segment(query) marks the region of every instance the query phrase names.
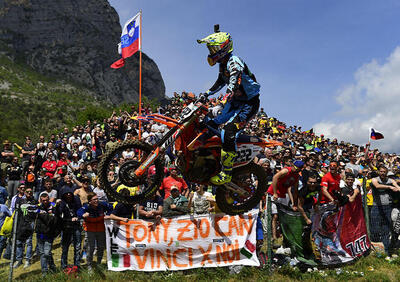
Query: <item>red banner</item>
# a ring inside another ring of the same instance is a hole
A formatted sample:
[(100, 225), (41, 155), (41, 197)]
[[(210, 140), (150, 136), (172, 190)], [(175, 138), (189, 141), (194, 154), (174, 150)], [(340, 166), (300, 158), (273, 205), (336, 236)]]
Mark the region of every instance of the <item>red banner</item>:
[(364, 254), (369, 250), (371, 245), (368, 237), (363, 210), (361, 195), (358, 195), (354, 202), (348, 203), (342, 207), (338, 208), (333, 204), (324, 205), (319, 208), (318, 212), (313, 215), (313, 239), (319, 250), (321, 255), (321, 263), (324, 265), (337, 265), (349, 262)]

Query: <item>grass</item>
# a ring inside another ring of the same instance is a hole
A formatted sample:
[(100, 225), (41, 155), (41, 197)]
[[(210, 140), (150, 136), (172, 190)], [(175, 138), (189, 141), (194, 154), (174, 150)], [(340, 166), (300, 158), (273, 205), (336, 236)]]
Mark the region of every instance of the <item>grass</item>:
[[(43, 278), (41, 274), (40, 262), (37, 258), (32, 265), (24, 270), (22, 266), (14, 270), (14, 280), (23, 281), (53, 282), (58, 281), (156, 281), (187, 282), (200, 281), (305, 281), (375, 281), (400, 281), (400, 257), (388, 261), (382, 256), (372, 252), (369, 256), (361, 258), (353, 264), (336, 269), (321, 269), (316, 271), (303, 273), (296, 268), (285, 266), (275, 269), (270, 273), (267, 268), (244, 267), (239, 274), (230, 274), (228, 267), (220, 268), (201, 268), (183, 271), (149, 272), (126, 271), (122, 272), (113, 272), (107, 270), (105, 258), (103, 259), (102, 263), (92, 275), (87, 274), (85, 262), (82, 265), (82, 269), (77, 279), (67, 276), (61, 272), (50, 274)], [(8, 279), (9, 267), (9, 261), (1, 258), (0, 263), (0, 281), (5, 281)], [(53, 250), (53, 256), (57, 267), (60, 267), (61, 248), (59, 237), (55, 242)], [(69, 262), (72, 263), (73, 251), (71, 245), (69, 253)]]

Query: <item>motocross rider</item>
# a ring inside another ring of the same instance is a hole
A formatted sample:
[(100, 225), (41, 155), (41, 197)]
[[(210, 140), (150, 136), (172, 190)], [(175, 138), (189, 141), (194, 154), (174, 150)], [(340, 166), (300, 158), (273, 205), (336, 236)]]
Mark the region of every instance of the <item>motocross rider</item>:
[(221, 161), (222, 171), (217, 175), (213, 176), (210, 180), (214, 185), (220, 185), (231, 182), (232, 177), (232, 169), (234, 161), (237, 155), (236, 150), (236, 137), (245, 126), (250, 119), (258, 112), (259, 104), (259, 92), (260, 86), (255, 77), (242, 59), (232, 54), (233, 50), (233, 42), (229, 33), (219, 31), (217, 27), (214, 33), (204, 38), (196, 41), (199, 43), (206, 43), (210, 53), (207, 59), (211, 67), (219, 62), (219, 74), (216, 82), (205, 94), (207, 97), (219, 91), (227, 84), (227, 101), (221, 114), (206, 123), (211, 127), (218, 128), (221, 124), (225, 124), (221, 132), (222, 147), (221, 152)]

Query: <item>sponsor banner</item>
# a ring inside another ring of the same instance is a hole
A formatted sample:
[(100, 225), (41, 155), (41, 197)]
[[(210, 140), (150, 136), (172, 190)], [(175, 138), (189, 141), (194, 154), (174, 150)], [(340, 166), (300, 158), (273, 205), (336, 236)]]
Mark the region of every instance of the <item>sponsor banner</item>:
[(323, 265), (337, 265), (350, 262), (368, 252), (371, 245), (368, 236), (363, 211), (361, 195), (358, 195), (354, 202), (348, 203), (342, 207), (337, 208), (332, 204), (323, 205), (319, 208), (318, 212), (313, 215), (313, 239), (321, 255), (321, 261)]
[(232, 265), (260, 266), (256, 253), (256, 226), (258, 210), (253, 210), (247, 214), (234, 216), (224, 215), (210, 215), (182, 216), (174, 218), (162, 218), (158, 224), (142, 220), (131, 220), (127, 223), (109, 220), (105, 220), (107, 247), (107, 261), (109, 270), (118, 271), (128, 270), (149, 271), (181, 270), (202, 267), (216, 267)]

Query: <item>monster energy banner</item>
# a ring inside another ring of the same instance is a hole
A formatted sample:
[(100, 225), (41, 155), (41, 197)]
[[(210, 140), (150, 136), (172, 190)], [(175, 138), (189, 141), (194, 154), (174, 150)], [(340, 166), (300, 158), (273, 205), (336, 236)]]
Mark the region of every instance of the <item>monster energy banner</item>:
[(321, 255), (321, 263), (324, 265), (337, 265), (349, 262), (365, 254), (369, 251), (371, 245), (368, 237), (362, 205), (362, 200), (359, 194), (353, 203), (348, 203), (342, 207), (338, 208), (332, 204), (323, 205), (313, 216), (312, 220), (313, 222), (312, 233), (314, 241)]

